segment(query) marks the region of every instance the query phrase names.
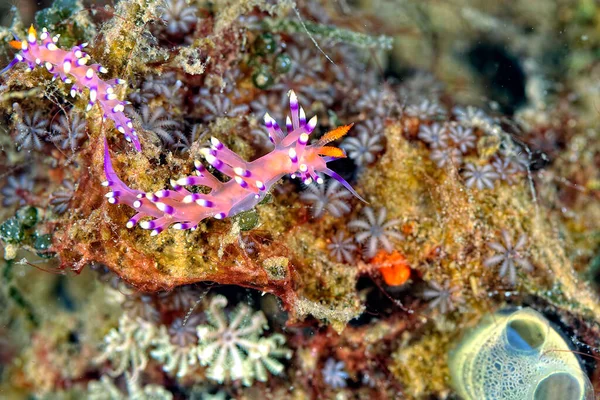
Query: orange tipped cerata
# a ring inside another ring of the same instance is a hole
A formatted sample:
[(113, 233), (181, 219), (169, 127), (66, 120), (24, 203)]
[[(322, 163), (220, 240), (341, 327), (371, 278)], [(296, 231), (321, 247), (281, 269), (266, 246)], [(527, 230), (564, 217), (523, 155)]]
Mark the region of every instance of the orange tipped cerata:
[(329, 146), (325, 146), (320, 148), (317, 152), (319, 155), (332, 157), (339, 158), (345, 158), (346, 156), (345, 152), (341, 149), (336, 147)]
[(351, 128), (354, 124), (340, 126), (330, 131), (320, 138), (317, 144), (319, 146), (323, 146), (346, 135)]

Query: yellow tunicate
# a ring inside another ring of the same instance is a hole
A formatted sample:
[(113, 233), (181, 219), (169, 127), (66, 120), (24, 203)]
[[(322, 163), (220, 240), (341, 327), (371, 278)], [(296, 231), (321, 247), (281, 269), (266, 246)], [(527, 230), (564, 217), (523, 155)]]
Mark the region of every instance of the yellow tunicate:
[(562, 399), (581, 400), (594, 399), (593, 389), (578, 360), (560, 333), (539, 313), (529, 308), (525, 308), (514, 311), (502, 311), (486, 318), (470, 333), (464, 338), (456, 349), (450, 353), (449, 362), (453, 385), (457, 392), (466, 400), (504, 399), (509, 400), (558, 400)]

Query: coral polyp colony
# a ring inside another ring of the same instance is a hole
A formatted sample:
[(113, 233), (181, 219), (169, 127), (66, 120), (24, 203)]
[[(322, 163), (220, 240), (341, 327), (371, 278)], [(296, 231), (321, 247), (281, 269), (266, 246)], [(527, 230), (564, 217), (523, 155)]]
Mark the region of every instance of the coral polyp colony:
[[(211, 217), (218, 219), (230, 217), (251, 209), (263, 200), (273, 185), (285, 175), (297, 176), (306, 184), (312, 183), (323, 184), (323, 179), (317, 174), (322, 173), (333, 177), (358, 198), (361, 198), (342, 177), (326, 166), (328, 162), (345, 157), (343, 150), (326, 145), (345, 135), (351, 126), (342, 126), (326, 134), (317, 143), (309, 144), (309, 139), (317, 124), (317, 118), (314, 117), (307, 121), (304, 109), (299, 105), (296, 94), (292, 90), (289, 94), (291, 117), (287, 117), (286, 124), (287, 136), (274, 119), (267, 113), (264, 118), (270, 141), (274, 144), (275, 150), (251, 162), (245, 161), (216, 138), (211, 138), (211, 147), (202, 149), (202, 154), (209, 165), (217, 171), (229, 178), (226, 182), (219, 181), (199, 160), (195, 161), (196, 176), (188, 176), (172, 180), (172, 188), (151, 193), (131, 189), (119, 179), (112, 166), (107, 144), (105, 144), (105, 155), (104, 168), (106, 180), (103, 184), (112, 190), (105, 195), (111, 204), (125, 204), (139, 211), (126, 224), (130, 228), (138, 224), (144, 229), (150, 229), (152, 235), (156, 235), (169, 226), (180, 230), (195, 229), (202, 220)], [(206, 193), (200, 193), (186, 189), (189, 185), (206, 187), (211, 190)], [(141, 221), (146, 216), (154, 219)]]

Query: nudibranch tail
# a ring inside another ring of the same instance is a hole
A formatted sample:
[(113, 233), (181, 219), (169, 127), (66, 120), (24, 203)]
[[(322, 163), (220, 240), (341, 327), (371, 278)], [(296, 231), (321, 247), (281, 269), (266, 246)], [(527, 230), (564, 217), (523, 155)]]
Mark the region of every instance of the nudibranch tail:
[[(146, 193), (128, 188), (117, 176), (111, 162), (108, 146), (105, 140), (104, 169), (107, 181), (102, 184), (111, 188), (111, 192), (107, 193), (108, 201), (114, 204), (125, 204), (138, 211), (127, 223), (127, 227), (131, 228), (137, 224), (144, 229), (150, 229), (153, 236), (170, 226), (177, 230), (193, 229), (203, 220), (207, 218), (223, 219), (253, 208), (264, 198), (272, 186), (285, 175), (298, 176), (307, 184), (312, 182), (323, 183), (323, 179), (318, 174), (323, 173), (338, 181), (360, 200), (365, 201), (340, 175), (327, 167), (327, 163), (333, 160), (345, 157), (344, 150), (324, 145), (345, 135), (352, 125), (342, 126), (328, 133), (319, 141), (314, 144), (309, 144), (309, 137), (317, 125), (316, 116), (307, 121), (304, 110), (300, 107), (295, 93), (290, 91), (290, 108), (291, 116), (286, 119), (286, 134), (268, 113), (264, 118), (266, 127), (270, 138), (275, 147), (271, 152), (251, 162), (246, 161), (216, 138), (210, 138), (210, 146), (201, 150), (201, 154), (209, 165), (231, 179), (223, 182), (212, 175), (200, 161), (195, 161), (196, 175), (182, 177), (171, 181), (172, 190), (160, 190), (154, 193)], [(208, 189), (200, 193), (196, 190), (188, 190), (185, 186), (202, 186)]]
[(354, 196), (364, 203), (368, 204), (368, 202), (358, 194), (346, 180), (337, 173), (329, 168), (325, 168), (322, 172), (327, 175), (339, 182)]
[(30, 71), (39, 66), (44, 66), (55, 78), (60, 78), (66, 83), (73, 83), (70, 93), (72, 97), (83, 93), (83, 88), (88, 89), (89, 97), (87, 109), (88, 112), (95, 104), (99, 104), (104, 114), (104, 119), (109, 119), (113, 121), (117, 130), (124, 135), (127, 140), (133, 143), (136, 150), (141, 151), (140, 142), (131, 120), (124, 113), (124, 107), (128, 102), (118, 100), (115, 92), (116, 86), (126, 82), (120, 78), (108, 81), (103, 80), (97, 75), (106, 73), (109, 71), (99, 64), (87, 65), (91, 57), (83, 51), (87, 44), (78, 45), (67, 51), (56, 46), (60, 35), (51, 36), (47, 29), (43, 29), (38, 41), (37, 33), (32, 24), (28, 31), (26, 40), (22, 40), (14, 34), (15, 39), (9, 44), (20, 51), (16, 54), (14, 58), (0, 73), (3, 74), (19, 63), (28, 63), (26, 71)]

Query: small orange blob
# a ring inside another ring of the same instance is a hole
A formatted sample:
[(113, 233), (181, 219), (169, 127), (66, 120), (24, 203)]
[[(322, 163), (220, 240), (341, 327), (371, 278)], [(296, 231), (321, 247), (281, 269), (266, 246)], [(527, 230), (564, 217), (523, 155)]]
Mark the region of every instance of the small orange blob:
[(415, 229), (415, 223), (413, 222), (410, 222), (403, 224), (401, 228), (403, 234), (408, 236), (409, 235), (413, 233)]
[(390, 286), (398, 286), (404, 284), (409, 279), (411, 271), (408, 263), (405, 257), (397, 251), (390, 253), (388, 253), (382, 250), (375, 256), (371, 262), (372, 265), (378, 268), (383, 277), (386, 284)]

